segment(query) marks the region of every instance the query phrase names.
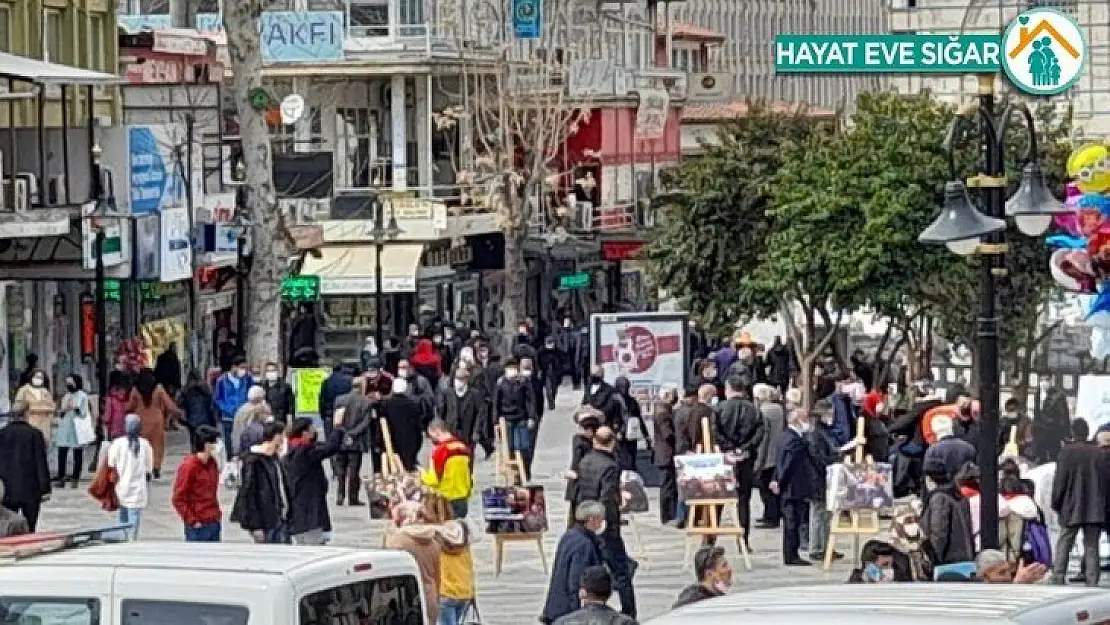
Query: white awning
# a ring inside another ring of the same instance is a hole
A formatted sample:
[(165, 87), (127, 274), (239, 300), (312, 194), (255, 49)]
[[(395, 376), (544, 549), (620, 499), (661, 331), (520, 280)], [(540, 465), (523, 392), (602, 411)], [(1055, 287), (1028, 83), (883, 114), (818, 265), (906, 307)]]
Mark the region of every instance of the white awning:
[(42, 61), (0, 51), (0, 78), (7, 78), (49, 86), (102, 86), (120, 84), (127, 82), (121, 77), (111, 74)]
[[(375, 266), (376, 262), (376, 247), (371, 244), (357, 245), (332, 245), (319, 248), (320, 258), (306, 254), (300, 275), (315, 275), (320, 277), (321, 295), (349, 295), (372, 294), (376, 292)], [(424, 246), (419, 244), (388, 244), (383, 247), (381, 259), (383, 293), (410, 293), (416, 291), (416, 276)]]

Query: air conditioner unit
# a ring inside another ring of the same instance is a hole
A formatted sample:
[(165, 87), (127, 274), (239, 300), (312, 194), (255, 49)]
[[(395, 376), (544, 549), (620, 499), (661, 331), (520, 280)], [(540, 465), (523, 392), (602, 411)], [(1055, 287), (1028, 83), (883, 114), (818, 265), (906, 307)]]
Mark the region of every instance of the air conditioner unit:
[(48, 186), (48, 196), (50, 205), (60, 205), (68, 203), (68, 199), (66, 191), (65, 178), (64, 174), (60, 174), (50, 178)]
[(29, 205), (41, 205), (42, 201), (38, 179), (36, 174), (29, 172), (20, 172), (15, 174), (15, 178), (20, 179), (25, 181), (27, 186)]

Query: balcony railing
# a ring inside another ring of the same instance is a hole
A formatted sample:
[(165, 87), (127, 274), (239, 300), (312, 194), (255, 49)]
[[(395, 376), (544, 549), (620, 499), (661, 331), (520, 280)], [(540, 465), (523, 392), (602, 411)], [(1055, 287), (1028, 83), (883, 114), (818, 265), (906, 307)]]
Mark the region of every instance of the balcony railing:
[(647, 202), (625, 202), (609, 205), (596, 206), (589, 202), (580, 202), (574, 206), (561, 205), (533, 211), (530, 226), (533, 232), (538, 233), (562, 230), (568, 233), (580, 235), (630, 232), (654, 226), (654, 219)]

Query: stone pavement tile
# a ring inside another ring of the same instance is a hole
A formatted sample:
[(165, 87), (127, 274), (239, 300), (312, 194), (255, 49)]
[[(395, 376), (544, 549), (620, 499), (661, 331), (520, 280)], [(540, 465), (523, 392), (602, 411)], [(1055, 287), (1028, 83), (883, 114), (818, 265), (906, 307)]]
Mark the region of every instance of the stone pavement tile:
[[(548, 576), (543, 573), (535, 546), (524, 543), (508, 544), (501, 577), (493, 577), (492, 541), (480, 531), (480, 502), (477, 496), (471, 502), (471, 524), (476, 530), (473, 548), (480, 608), (486, 625), (522, 625), (536, 622), (546, 595)], [(684, 568), (684, 533), (658, 524), (657, 493), (652, 488), (652, 511), (637, 516), (645, 557), (635, 579), (640, 620), (665, 612), (683, 587), (693, 581), (693, 572)], [(565, 385), (559, 395), (555, 412), (544, 417), (537, 446), (533, 481), (546, 486), (550, 530), (545, 536), (545, 551), (549, 566), (567, 518), (563, 474), (569, 461), (570, 441), (574, 430), (571, 415), (582, 395)], [(744, 570), (733, 541), (722, 541), (736, 570), (735, 589), (798, 584), (842, 583), (848, 576), (850, 566), (839, 562), (827, 574), (818, 566), (788, 569), (781, 564), (781, 531), (756, 529), (752, 535), (753, 571)], [(175, 470), (187, 448), (184, 432), (169, 432), (166, 466), (162, 479), (153, 484), (141, 528), (141, 540), (183, 540), (183, 529), (169, 502)], [(60, 489), (44, 507), (39, 529), (50, 531), (112, 522), (115, 516), (102, 512), (86, 492), (88, 476), (78, 489)], [(380, 546), (384, 521), (368, 522), (366, 508), (332, 508), (335, 545), (373, 549)], [(493, 460), (479, 461), (475, 473), (479, 488), (494, 484)], [(247, 533), (225, 522), (224, 541), (248, 542)], [(637, 557), (638, 548), (627, 526), (623, 532), (630, 555)], [(227, 518), (235, 492), (227, 490), (220, 492)], [(759, 505), (757, 496), (753, 502), (753, 518), (757, 518)]]

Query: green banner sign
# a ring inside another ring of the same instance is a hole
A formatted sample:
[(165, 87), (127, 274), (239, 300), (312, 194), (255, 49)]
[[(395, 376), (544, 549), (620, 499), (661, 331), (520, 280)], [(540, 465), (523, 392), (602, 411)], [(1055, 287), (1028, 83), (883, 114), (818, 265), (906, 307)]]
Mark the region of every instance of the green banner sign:
[(294, 303), (305, 302), (314, 302), (320, 300), (320, 280), (319, 276), (309, 275), (304, 276), (291, 276), (283, 279), (281, 286), (281, 298), (285, 301)]
[(105, 279), (102, 284), (102, 288), (104, 296), (104, 300), (110, 302), (120, 302), (122, 298), (121, 288), (121, 281), (114, 279)]
[(911, 74), (934, 73), (955, 75), (1000, 72), (1002, 64), (1002, 38), (996, 34), (972, 34), (960, 35), (926, 34), (866, 35), (857, 34), (776, 35), (774, 43), (776, 73), (892, 73)]
[(579, 290), (589, 288), (591, 284), (591, 275), (587, 272), (574, 272), (576, 273), (567, 274), (559, 276), (559, 284), (558, 288), (561, 290)]

